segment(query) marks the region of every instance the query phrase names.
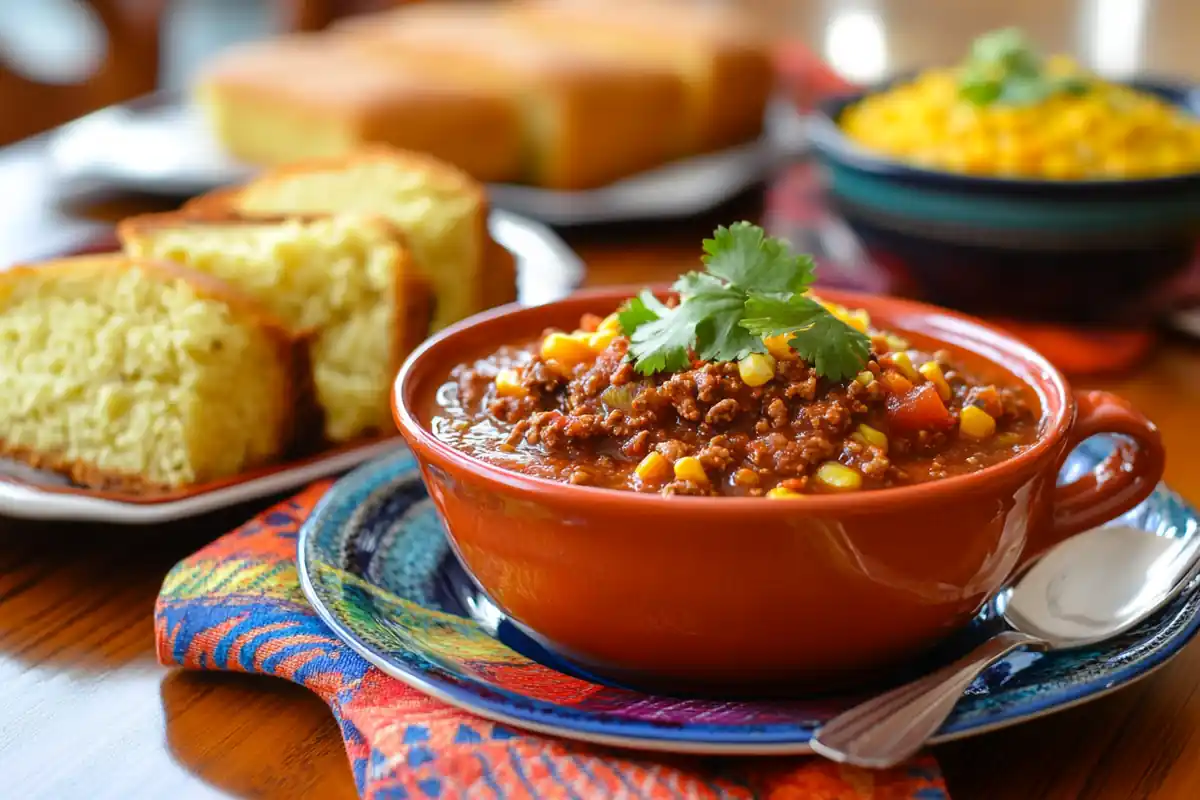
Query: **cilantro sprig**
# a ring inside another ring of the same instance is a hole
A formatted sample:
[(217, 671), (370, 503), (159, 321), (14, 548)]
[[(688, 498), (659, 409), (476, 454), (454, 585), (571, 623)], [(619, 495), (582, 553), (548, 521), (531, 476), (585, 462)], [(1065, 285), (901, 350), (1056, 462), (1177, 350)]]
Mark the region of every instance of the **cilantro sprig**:
[(1054, 75), (1049, 72), (1042, 57), (1018, 29), (1008, 28), (985, 34), (974, 41), (968, 58), (959, 70), (959, 93), (961, 97), (979, 106), (1000, 104), (1020, 106), (1036, 104), (1055, 94), (1062, 93), (1078, 94), (1088, 90), (1090, 84), (1081, 77), (1074, 75)]
[(793, 255), (784, 241), (766, 236), (762, 229), (745, 221), (717, 228), (712, 239), (703, 241), (703, 272), (688, 272), (671, 287), (679, 294), (679, 303), (670, 309), (645, 290), (629, 301), (617, 315), (624, 333), (630, 338), (629, 357), (642, 375), (687, 369), (694, 357), (704, 361), (736, 361), (754, 353), (767, 352), (762, 337), (786, 335), (791, 346), (823, 376), (837, 381), (854, 375), (865, 365), (871, 348), (867, 336), (844, 323), (805, 293), (815, 278), (815, 264), (809, 255)]

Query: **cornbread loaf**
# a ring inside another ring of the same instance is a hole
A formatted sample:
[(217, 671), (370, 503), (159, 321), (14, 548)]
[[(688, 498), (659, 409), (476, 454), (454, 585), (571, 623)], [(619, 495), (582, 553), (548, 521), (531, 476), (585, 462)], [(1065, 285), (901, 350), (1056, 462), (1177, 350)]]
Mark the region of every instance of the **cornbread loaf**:
[(604, 185), (686, 153), (684, 85), (675, 72), (645, 59), (633, 65), (628, 58), (567, 44), (514, 23), (497, 7), (420, 4), (342, 23), (332, 35), (378, 58), (380, 69), (406, 68), (469, 89), (502, 93), (521, 116), (526, 182), (553, 189), (585, 189)]
[(760, 135), (766, 106), (775, 81), (770, 42), (743, 9), (659, 0), (528, 0), (505, 5), (508, 18), (582, 51), (611, 54), (640, 69), (654, 67), (672, 70), (681, 77), (687, 89), (688, 147), (701, 152), (731, 146)]
[(520, 172), (520, 134), (513, 104), (495, 92), (455, 82), (442, 81), (398, 63), (382, 68), (378, 61), (332, 39), (313, 36), (296, 36), (234, 47), (219, 56), (197, 82), (197, 98), (222, 146), (235, 157), (260, 165), (278, 164), (316, 156), (340, 155), (366, 143), (384, 143), (424, 151), (459, 166), (482, 181), (514, 181)]
[(129, 254), (178, 262), (232, 283), (278, 315), (294, 331), (311, 331), (311, 359), (317, 400), (325, 415), (324, 437), (331, 442), (343, 442), (394, 431), (389, 402), (392, 383), (402, 359), (428, 331), (431, 294), (425, 281), (415, 274), (398, 230), (382, 218), (347, 215), (266, 221), (191, 218), (183, 213), (144, 215), (123, 221), (117, 231)]
[(65, 474), (79, 484), (97, 488), (152, 493), (215, 481), (275, 460), (289, 449), (310, 383), (305, 362), (305, 347), (258, 305), (212, 278), (180, 267), (113, 254), (70, 258), (0, 271), (0, 455)]
[(375, 213), (387, 218), (403, 232), (415, 264), (433, 286), (437, 296), (434, 324), (435, 330), (481, 310), (515, 300), (515, 266), (509, 253), (491, 240), (487, 231), (487, 200), (482, 186), (463, 172), (428, 156), (375, 146), (340, 158), (314, 159), (266, 172), (246, 185), (219, 190), (195, 199), (184, 207), (187, 213), (210, 215), (234, 214), (247, 217), (268, 217), (322, 213)]

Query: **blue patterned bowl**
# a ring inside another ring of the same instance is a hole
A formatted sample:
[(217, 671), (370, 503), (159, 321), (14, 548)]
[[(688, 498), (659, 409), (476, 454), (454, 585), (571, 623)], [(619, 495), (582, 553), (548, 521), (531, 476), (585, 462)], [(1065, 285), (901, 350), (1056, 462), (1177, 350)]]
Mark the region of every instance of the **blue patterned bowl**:
[[(1190, 263), (1200, 229), (1200, 172), (1147, 179), (1066, 181), (973, 176), (917, 167), (864, 149), (843, 135), (838, 122), (845, 108), (878, 89), (832, 99), (822, 107), (811, 128), (812, 147), (825, 172), (830, 203), (844, 216), (874, 260), (889, 270), (906, 294), (973, 313), (1065, 322), (1141, 322), (1161, 310), (1165, 286)], [(1134, 87), (1157, 95), (1200, 116), (1200, 91), (1156, 82), (1131, 82)]]

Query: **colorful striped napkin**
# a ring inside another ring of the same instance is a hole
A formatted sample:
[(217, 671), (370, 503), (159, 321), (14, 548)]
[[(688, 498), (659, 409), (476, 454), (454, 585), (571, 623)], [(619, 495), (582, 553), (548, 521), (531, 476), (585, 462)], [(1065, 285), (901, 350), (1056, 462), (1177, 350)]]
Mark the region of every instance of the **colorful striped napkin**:
[(653, 755), (606, 749), (529, 733), (484, 720), (434, 700), (374, 668), (334, 636), (309, 607), (301, 591), (295, 564), (297, 530), (330, 484), (324, 481), (267, 511), (177, 565), (166, 578), (155, 611), (158, 656), (163, 665), (275, 675), (307, 687), (327, 702), (338, 721), (360, 795), (372, 799), (477, 797), (778, 798), (833, 800), (938, 800), (947, 796), (940, 772), (932, 758), (924, 755), (906, 767), (876, 773), (813, 759), (707, 759)]

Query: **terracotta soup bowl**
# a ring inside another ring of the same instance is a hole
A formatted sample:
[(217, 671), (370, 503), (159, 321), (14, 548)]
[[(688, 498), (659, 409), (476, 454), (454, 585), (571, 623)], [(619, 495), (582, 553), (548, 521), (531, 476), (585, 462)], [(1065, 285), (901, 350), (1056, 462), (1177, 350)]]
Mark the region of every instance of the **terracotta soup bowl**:
[[(948, 348), (980, 378), (1023, 384), (1040, 411), (1039, 438), (1026, 452), (976, 473), (905, 487), (777, 501), (754, 498), (674, 497), (564, 484), (488, 465), (441, 442), (430, 431), (436, 392), (455, 365), (488, 355), (501, 345), (529, 342), (549, 327), (574, 329), (583, 313), (608, 314), (634, 292), (626, 288), (583, 293), (543, 307), (506, 307), (465, 321), (430, 339), (408, 359), (397, 380), (394, 400), (397, 423), (416, 457), (460, 560), (495, 604), (538, 641), (596, 673), (625, 682), (682, 689), (818, 685), (862, 679), (921, 653), (969, 622), (989, 597), (1032, 558), (1069, 536), (1107, 521), (1137, 505), (1161, 478), (1165, 457), (1156, 427), (1122, 399), (1101, 391), (1073, 392), (1062, 375), (1041, 356), (1012, 338), (976, 320), (930, 306), (889, 298), (828, 291), (823, 298), (868, 311), (877, 327), (902, 333), (921, 350)], [(1067, 453), (1088, 437), (1105, 432), (1123, 435), (1111, 458), (1093, 473), (1056, 488), (1056, 477)]]

